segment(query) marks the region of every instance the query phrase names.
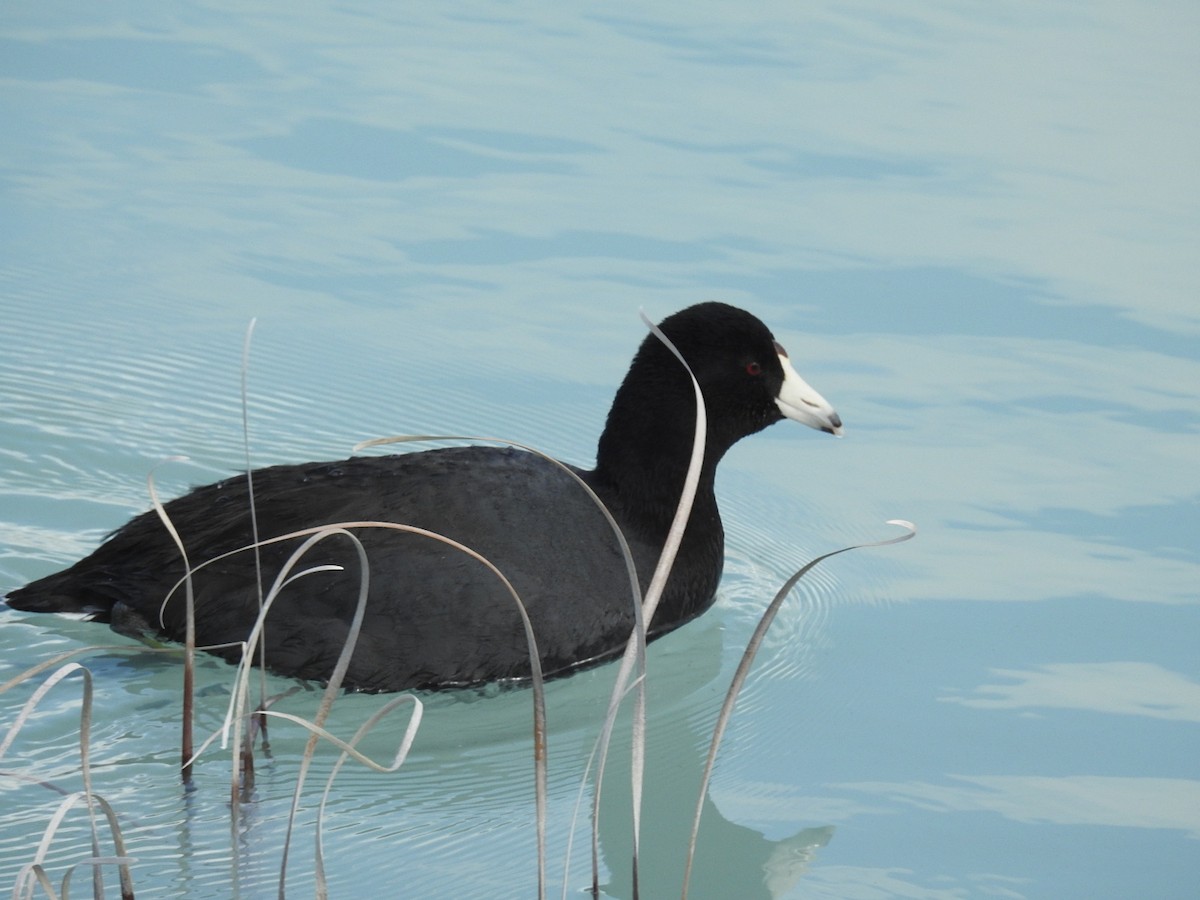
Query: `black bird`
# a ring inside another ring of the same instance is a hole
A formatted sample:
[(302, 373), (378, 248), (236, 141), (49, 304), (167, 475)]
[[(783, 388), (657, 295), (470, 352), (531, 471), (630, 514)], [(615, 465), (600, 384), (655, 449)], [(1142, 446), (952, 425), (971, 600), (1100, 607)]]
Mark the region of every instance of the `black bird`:
[[(386, 456), (274, 466), (254, 471), (252, 485), (260, 540), (338, 522), (386, 521), (414, 525), (452, 538), (478, 551), (507, 576), (527, 607), (545, 675), (557, 674), (619, 654), (633, 628), (633, 603), (627, 571), (611, 528), (573, 478), (536, 454), (506, 447), (468, 446)], [(526, 636), (512, 597), (486, 566), (437, 540), (390, 529), (355, 526), (369, 559), (369, 598), (361, 634), (343, 684), (370, 691), (453, 687), (530, 677)], [(702, 614), (714, 600), (723, 565), (724, 535), (713, 489), (716, 465), (733, 443), (786, 417), (838, 436), (842, 421), (830, 405), (797, 375), (782, 347), (758, 318), (733, 306), (712, 302), (692, 306), (665, 319), (660, 326), (690, 365), (702, 389), (708, 417), (707, 445), (693, 511), (666, 590), (648, 631), (653, 639)], [(684, 368), (657, 337), (648, 335), (617, 392), (590, 471), (572, 468), (605, 503), (629, 542), (643, 591), (650, 580), (677, 505), (691, 452), (695, 419), (694, 391)], [(122, 632), (183, 640), (185, 628), (184, 560), (153, 509), (114, 532), (94, 553), (71, 567), (12, 592), (6, 602), (16, 610), (83, 613)], [(234, 643), (216, 654), (236, 661), (258, 613), (258, 574), (252, 544), (247, 478), (244, 474), (196, 489), (164, 505), (192, 562), (197, 645)], [(318, 542), (295, 570), (329, 565), (286, 584), (265, 621), (266, 667), (280, 674), (320, 680), (330, 677), (352, 618), (360, 581), (358, 556), (344, 535)], [(302, 537), (261, 546), (264, 592)]]

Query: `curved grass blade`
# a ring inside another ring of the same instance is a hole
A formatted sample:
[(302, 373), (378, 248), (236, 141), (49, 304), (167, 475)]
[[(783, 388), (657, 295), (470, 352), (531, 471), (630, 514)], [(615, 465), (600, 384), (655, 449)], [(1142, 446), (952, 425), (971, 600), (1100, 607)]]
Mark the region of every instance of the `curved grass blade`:
[[(86, 802), (92, 850), (93, 893), (103, 897), (103, 880), (101, 868), (100, 831), (96, 815), (97, 805), (105, 815), (119, 867), (119, 878), (123, 897), (133, 897), (132, 878), (128, 864), (133, 861), (126, 856), (122, 834), (114, 812), (106, 800), (92, 790), (90, 755), (90, 732), (93, 704), (93, 684), (90, 670), (77, 663), (68, 663), (55, 671), (38, 687), (26, 702), (0, 745), (0, 759), (4, 755), (29, 717), (49, 691), (69, 675), (79, 671), (83, 679), (79, 729), (81, 774), (84, 790), (70, 794), (61, 803), (45, 829), (33, 860), (22, 869), (14, 890), (14, 898), (23, 890), (31, 897), (35, 882), (46, 889), (48, 880), (43, 865), (59, 826), (69, 811), (81, 801)], [(63, 897), (68, 893), (69, 872), (63, 882)], [(4, 690), (16, 682), (9, 681)]]
[[(322, 796), (317, 817), (315, 855), (318, 900), (328, 900), (328, 889), (324, 873), (323, 822), (328, 799), (337, 775), (345, 762), (350, 756), (384, 774), (397, 771), (407, 758), (421, 721), (423, 706), (415, 695), (403, 695), (392, 700), (378, 710), (360, 726), (348, 744), (343, 746), (343, 751), (332, 769)], [(413, 710), (401, 743), (390, 765), (381, 766), (372, 762), (355, 749), (358, 742), (383, 718), (393, 710), (404, 703), (412, 704)]]
[[(545, 813), (547, 802), (546, 740), (544, 682), (535, 635), (523, 603), (512, 584), (492, 562), (471, 548), (441, 534), (407, 524), (381, 521), (352, 521), (299, 530), (257, 542), (261, 546), (305, 537), (307, 542), (294, 552), (278, 575), (264, 602), (263, 610), (243, 647), (242, 661), (239, 665), (238, 687), (222, 732), (226, 736), (232, 727), (234, 746), (240, 744), (240, 723), (246, 714), (246, 696), (245, 679), (262, 633), (261, 625), (283, 586), (296, 577), (290, 573), (301, 555), (320, 538), (331, 533), (345, 534), (357, 543), (349, 529), (382, 528), (420, 535), (439, 541), (471, 557), (485, 566), (497, 577), (513, 599), (523, 624), (529, 652), (531, 672), (530, 679), (534, 694), (534, 737), (538, 839), (539, 897), (544, 896), (545, 874)], [(338, 693), (353, 648), (352, 639), (356, 639), (358, 628), (353, 627), (327, 688), (316, 722), (320, 724), (328, 714), (327, 706)], [(196, 566), (192, 571), (196, 572), (224, 558), (249, 549), (245, 546), (212, 558)], [(182, 580), (167, 593), (163, 609), (180, 585)], [(329, 567), (319, 566), (301, 573), (306, 575)], [(365, 586), (360, 585), (360, 602), (365, 603)], [(356, 607), (355, 620), (359, 620), (361, 610)], [(233, 791), (236, 805), (236, 771)]]
[(692, 370), (666, 335), (640, 310), (639, 315), (648, 328), (680, 362), (692, 383), (696, 405), (692, 450), (679, 501), (663, 548), (640, 609), (635, 612), (635, 624), (616, 676), (604, 724), (597, 740), (598, 752), (592, 804), (592, 895), (599, 896), (599, 814), (608, 749), (620, 704), (629, 693), (635, 694), (631, 731), (631, 806), (633, 841), (631, 868), (633, 898), (638, 898), (641, 811), (644, 777), (646, 705), (645, 698), (646, 662), (646, 630), (654, 615), (670, 574), (691, 513), (705, 451), (707, 428), (707, 414), (702, 392)]
[[(691, 456), (675, 515), (647, 593), (642, 628), (631, 640), (636, 642), (636, 653), (639, 671), (636, 687), (632, 735), (632, 792), (633, 836), (632, 880), (633, 897), (637, 900), (639, 893), (638, 876), (642, 793), (644, 778), (646, 707), (645, 692), (646, 640), (645, 627), (651, 622), (671, 571), (690, 518), (706, 448), (707, 412), (702, 392), (693, 371), (680, 352), (661, 330), (639, 309), (640, 317), (653, 334), (677, 359), (686, 371), (693, 388), (695, 401), (695, 422)], [(598, 817), (595, 837), (598, 842)], [(598, 816), (598, 802), (595, 809)]]
[[(94, 816), (93, 806), (99, 806), (105, 817), (116, 854), (111, 857), (102, 857), (98, 850), (98, 833), (93, 833), (93, 856), (81, 864), (92, 865), (94, 894), (98, 897), (104, 896), (100, 865), (117, 863), (122, 897), (131, 900), (134, 896), (130, 866), (137, 859), (126, 854), (123, 838), (115, 811), (102, 796), (83, 791), (69, 795), (62, 801), (49, 822), (36, 851), (34, 860), (22, 868), (12, 895), (17, 898), (23, 890), (27, 896), (32, 896), (33, 885), (28, 882), (31, 877), (45, 888), (49, 878), (45, 871), (44, 862), (58, 829), (71, 809), (81, 801), (87, 804), (90, 815)], [(69, 890), (70, 874), (69, 870), (64, 877), (62, 896), (66, 899)], [(55, 896), (50, 889), (49, 896)]]
[[(240, 388), (243, 440), (246, 467), (247, 491), (252, 540), (255, 544), (255, 581), (258, 605), (261, 610), (263, 602), (262, 570), (260, 548), (256, 545), (260, 538), (254, 488), (254, 468), (252, 463), (249, 425), (248, 382), (251, 342), (258, 318), (251, 318), (246, 331), (243, 347)], [(259, 686), (260, 690), (260, 703), (265, 701), (266, 693), (265, 654), (265, 642), (261, 645)], [(250, 749), (248, 745), (245, 752), (249, 754)]]
[(689, 840), (681, 894), (683, 900), (687, 899), (701, 815), (718, 749), (725, 732), (738, 696), (764, 638), (784, 600), (794, 587), (807, 573), (824, 560), (852, 550), (893, 545), (909, 540), (916, 535), (916, 527), (910, 521), (896, 519), (885, 522), (906, 529), (905, 533), (897, 537), (844, 547), (819, 556), (809, 561), (785, 582), (766, 609), (745, 650), (730, 685), (715, 725), (701, 782)]
[[(85, 672), (85, 685), (84, 710), (90, 714), (90, 672), (79, 663), (72, 663), (61, 667), (36, 688), (34, 692), (25, 703), (4, 738), (0, 743), (0, 759), (2, 759), (29, 717), (47, 693), (64, 678), (76, 671)], [(7, 691), (16, 685), (60, 662), (62, 658), (84, 652), (94, 648), (85, 648), (80, 650), (61, 655), (25, 671), (0, 687), (0, 693)], [(85, 723), (81, 720), (81, 740), (85, 732)]]
[[(291, 556), (280, 570), (261, 610), (243, 655), (239, 673), (248, 673), (247, 659), (252, 658), (264, 627), (267, 610), (289, 579), (292, 569), (312, 546), (330, 537), (343, 536), (350, 540), (357, 554), (360, 566), (359, 592), (348, 633), (313, 720), (316, 727), (324, 726), (341, 686), (357, 641), (365, 613), (369, 587), (369, 564), (363, 545), (351, 532), (341, 529), (325, 529), (309, 537)], [(301, 760), (284, 840), (279, 879), (279, 898), (283, 900), (290, 843), (306, 776), (314, 756), (319, 737), (311, 733)]]

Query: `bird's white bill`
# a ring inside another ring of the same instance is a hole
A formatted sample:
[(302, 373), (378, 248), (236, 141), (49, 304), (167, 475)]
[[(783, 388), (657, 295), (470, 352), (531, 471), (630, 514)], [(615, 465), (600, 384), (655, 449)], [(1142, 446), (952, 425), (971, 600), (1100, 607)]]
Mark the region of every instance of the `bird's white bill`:
[(838, 436), (844, 434), (841, 419), (831, 405), (799, 376), (786, 355), (780, 354), (779, 358), (784, 374), (784, 380), (775, 401), (784, 416), (813, 428)]

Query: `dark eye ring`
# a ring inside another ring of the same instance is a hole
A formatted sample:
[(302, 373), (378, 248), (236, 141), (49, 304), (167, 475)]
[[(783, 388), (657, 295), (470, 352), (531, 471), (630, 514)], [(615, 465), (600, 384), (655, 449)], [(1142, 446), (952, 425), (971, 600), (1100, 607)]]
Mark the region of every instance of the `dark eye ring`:
[(763, 370), (762, 366), (757, 362), (751, 362), (746, 365), (745, 370), (750, 376), (758, 376), (762, 374)]

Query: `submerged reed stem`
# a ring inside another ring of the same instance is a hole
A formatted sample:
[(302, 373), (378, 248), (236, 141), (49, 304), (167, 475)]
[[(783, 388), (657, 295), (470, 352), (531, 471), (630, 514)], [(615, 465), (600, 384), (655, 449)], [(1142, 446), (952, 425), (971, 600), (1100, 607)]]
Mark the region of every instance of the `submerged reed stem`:
[[(147, 474), (147, 486), (154, 510), (178, 549), (184, 565), (185, 573), (184, 578), (186, 602), (181, 721), (181, 762), (180, 775), (186, 788), (192, 785), (192, 762), (195, 756), (193, 727), (194, 715), (195, 623), (194, 597), (190, 563), (185, 546), (157, 493), (154, 477), (157, 465)], [(184, 461), (186, 457), (173, 457), (163, 461)]]

